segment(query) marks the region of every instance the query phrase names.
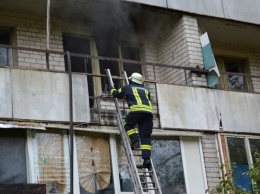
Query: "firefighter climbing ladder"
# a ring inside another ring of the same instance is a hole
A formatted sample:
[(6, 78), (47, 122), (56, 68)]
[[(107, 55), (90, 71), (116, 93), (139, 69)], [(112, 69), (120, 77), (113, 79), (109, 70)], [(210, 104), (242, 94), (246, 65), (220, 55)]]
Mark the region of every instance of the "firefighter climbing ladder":
[[(124, 147), (128, 163), (128, 167), (129, 175), (132, 181), (134, 192), (136, 194), (162, 194), (158, 181), (155, 170), (153, 164), (151, 159), (151, 165), (150, 169), (137, 167), (136, 163), (136, 159), (140, 158), (142, 154), (135, 155), (134, 156), (129, 143), (128, 137), (123, 127), (123, 121), (117, 98), (114, 98), (117, 114), (117, 121)], [(112, 77), (109, 69), (106, 69), (106, 72), (109, 82), (110, 85), (113, 85)], [(125, 71), (123, 71), (126, 83), (128, 84), (128, 79)]]

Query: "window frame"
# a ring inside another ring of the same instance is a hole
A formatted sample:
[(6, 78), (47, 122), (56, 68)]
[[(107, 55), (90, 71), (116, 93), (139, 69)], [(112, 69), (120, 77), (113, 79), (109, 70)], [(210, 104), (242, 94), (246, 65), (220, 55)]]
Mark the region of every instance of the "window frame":
[[(14, 29), (10, 27), (0, 26), (0, 30), (7, 31), (10, 33), (10, 44), (7, 45), (14, 45), (15, 41), (16, 42)], [(12, 57), (12, 63), (11, 65), (9, 61), (9, 64), (6, 66), (18, 66), (14, 64), (17, 64), (17, 50), (12, 49), (8, 48), (9, 52), (11, 51)]]
[[(221, 162), (226, 165), (231, 169), (230, 158), (229, 150), (227, 140), (227, 138), (239, 138), (244, 139), (244, 144), (246, 152), (247, 162), (248, 162), (249, 170), (253, 168), (253, 158), (251, 152), (250, 143), (250, 139), (256, 139), (260, 140), (260, 136), (247, 135), (229, 134), (219, 134), (221, 150), (221, 154), (222, 160)], [(224, 175), (226, 173), (226, 169), (224, 167), (223, 171)], [(251, 184), (253, 184), (252, 180), (251, 179)], [(225, 141), (221, 141), (221, 139), (223, 140)]]
[[(124, 63), (121, 61), (123, 59), (122, 48), (123, 47), (125, 47), (138, 48), (140, 52), (140, 61), (142, 61), (142, 48), (140, 45), (136, 44), (132, 44), (124, 42), (117, 44), (118, 50), (119, 60), (118, 65), (119, 69), (119, 73), (120, 75), (123, 70)], [(100, 77), (97, 77), (95, 80), (94, 87), (96, 91), (95, 90), (95, 95), (98, 96), (102, 95), (102, 92), (104, 88), (102, 88), (102, 82)], [(98, 59), (96, 59), (93, 64), (93, 72), (96, 74), (104, 74), (104, 72), (101, 72), (100, 68), (100, 64)], [(97, 41), (94, 41), (93, 39), (93, 54), (94, 56), (98, 56)], [(119, 82), (119, 87), (121, 87), (126, 83), (122, 80), (120, 81)], [(143, 65), (140, 65), (142, 75), (144, 74), (144, 70)], [(131, 75), (127, 75), (128, 77)], [(101, 57), (103, 57), (102, 55)]]
[[(228, 90), (238, 91), (251, 92), (252, 90), (252, 83), (251, 78), (247, 76), (243, 76), (245, 74), (250, 74), (249, 65), (247, 59), (242, 58), (244, 59), (233, 57), (216, 56), (216, 62), (219, 69), (221, 71), (226, 73), (227, 71), (226, 72), (225, 62), (237, 62), (241, 63), (241, 72), (234, 72), (236, 73), (240, 73), (244, 74), (242, 75), (245, 89), (242, 90), (229, 88), (227, 79), (228, 75), (226, 74), (221, 74), (219, 80), (220, 78), (220, 88)], [(233, 72), (228, 72), (231, 73)]]

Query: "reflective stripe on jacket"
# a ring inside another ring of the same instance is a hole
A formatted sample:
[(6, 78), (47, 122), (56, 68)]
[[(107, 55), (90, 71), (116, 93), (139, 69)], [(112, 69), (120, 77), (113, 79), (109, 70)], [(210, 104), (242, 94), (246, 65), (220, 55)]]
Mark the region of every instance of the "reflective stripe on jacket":
[(152, 105), (150, 99), (150, 95), (147, 89), (142, 86), (143, 85), (136, 84), (132, 82), (132, 83), (129, 84), (117, 90), (113, 88), (113, 89), (110, 90), (111, 95), (116, 98), (126, 98), (126, 100), (130, 109), (130, 112), (147, 112), (152, 113), (153, 109), (152, 110)]

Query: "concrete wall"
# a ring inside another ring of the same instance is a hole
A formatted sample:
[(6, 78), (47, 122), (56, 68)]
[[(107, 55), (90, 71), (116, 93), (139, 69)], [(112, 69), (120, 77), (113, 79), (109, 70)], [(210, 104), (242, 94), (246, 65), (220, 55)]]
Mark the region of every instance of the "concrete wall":
[(242, 0), (199, 0), (193, 1), (195, 0), (161, 0), (163, 1), (157, 0), (124, 0), (127, 1), (139, 3), (155, 6), (176, 10), (203, 15), (216, 17), (252, 23), (256, 24), (260, 24), (260, 14), (258, 9), (260, 6), (260, 2), (257, 0), (251, 0), (250, 2)]
[[(56, 73), (37, 71), (0, 68), (1, 82), (3, 84), (0, 88), (0, 99), (3, 101), (0, 109), (0, 117), (11, 119), (26, 119), (33, 120), (56, 121), (69, 121), (69, 87), (68, 74), (64, 73)], [(90, 122), (89, 99), (86, 76), (82, 75), (73, 75), (73, 112), (74, 122)]]

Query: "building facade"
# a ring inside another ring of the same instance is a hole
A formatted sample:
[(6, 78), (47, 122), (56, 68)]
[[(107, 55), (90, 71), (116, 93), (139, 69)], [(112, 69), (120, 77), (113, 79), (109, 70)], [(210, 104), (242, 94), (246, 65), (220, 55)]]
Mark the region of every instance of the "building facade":
[[(46, 184), (47, 193), (104, 194), (128, 194), (133, 193), (127, 169), (127, 161), (121, 143), (117, 122), (114, 101), (106, 90), (107, 86), (106, 69), (110, 69), (116, 88), (124, 85), (122, 73), (123, 69), (129, 75), (134, 72), (138, 72), (145, 76), (145, 85), (151, 93), (154, 110), (152, 152), (152, 157), (163, 194), (202, 194), (208, 189), (212, 190), (217, 186), (225, 172), (220, 166), (229, 162), (235, 163), (237, 167), (232, 170), (234, 183), (252, 193), (251, 180), (243, 173), (250, 169), (260, 148), (260, 98), (259, 94), (260, 90), (260, 15), (256, 8), (260, 6), (257, 0), (247, 4), (242, 1), (235, 0), (227, 2), (223, 0), (205, 1), (174, 0), (154, 1), (133, 0), (123, 1), (116, 0), (107, 1), (103, 0), (93, 1), (74, 0), (54, 1), (27, 0), (20, 2), (9, 0), (0, 4), (0, 98), (2, 102), (0, 106), (0, 151), (2, 158), (0, 162), (0, 184)], [(206, 66), (208, 56), (204, 52), (202, 44), (202, 36), (206, 34), (209, 40), (215, 64), (220, 73), (220, 77)], [(119, 100), (123, 116), (129, 111), (126, 102)], [(69, 76), (70, 65), (72, 70), (71, 81)], [(211, 86), (212, 79), (218, 80)]]

